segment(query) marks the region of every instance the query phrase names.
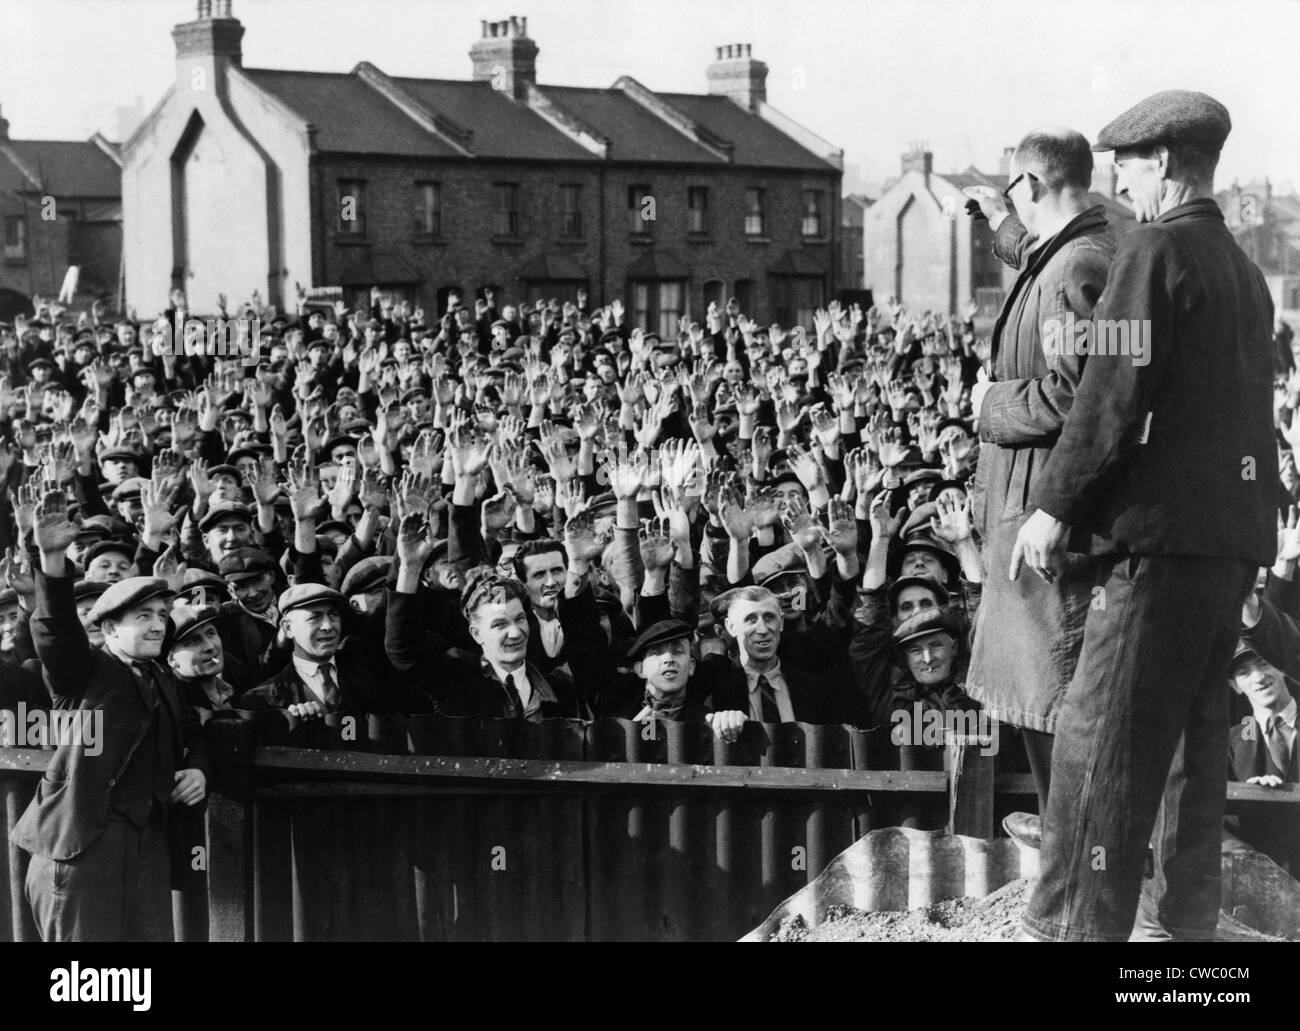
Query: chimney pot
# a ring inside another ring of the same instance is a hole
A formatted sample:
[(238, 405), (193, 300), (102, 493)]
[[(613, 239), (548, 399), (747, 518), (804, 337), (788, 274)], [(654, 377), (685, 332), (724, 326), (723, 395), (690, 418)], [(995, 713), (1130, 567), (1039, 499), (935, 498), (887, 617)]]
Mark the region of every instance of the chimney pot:
[(520, 35), (527, 37), (527, 17), (525, 16), (520, 18)]
[(197, 7), (197, 18), (200, 20), (210, 18), (212, 13), (212, 0), (198, 0)]

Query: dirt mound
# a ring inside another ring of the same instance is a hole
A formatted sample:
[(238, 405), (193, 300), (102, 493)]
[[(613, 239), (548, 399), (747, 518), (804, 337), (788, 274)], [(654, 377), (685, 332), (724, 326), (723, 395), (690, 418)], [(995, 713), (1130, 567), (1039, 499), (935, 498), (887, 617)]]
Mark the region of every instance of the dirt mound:
[(770, 940), (784, 942), (837, 942), (860, 941), (887, 942), (972, 941), (1011, 941), (1015, 939), (1033, 880), (1021, 879), (1009, 883), (982, 899), (968, 898), (945, 900), (925, 908), (906, 912), (896, 911), (864, 912), (839, 904), (828, 908), (826, 918), (817, 928), (809, 928), (801, 916), (787, 917)]
[[(809, 928), (802, 916), (787, 917), (770, 940), (776, 942), (938, 942), (1015, 941), (1034, 881), (1026, 878), (1010, 882), (984, 898), (949, 899), (917, 910), (865, 912), (843, 905), (828, 906), (825, 920), (815, 928)], [(1277, 942), (1285, 940), (1255, 931), (1226, 914), (1221, 914), (1218, 936), (1219, 941)]]

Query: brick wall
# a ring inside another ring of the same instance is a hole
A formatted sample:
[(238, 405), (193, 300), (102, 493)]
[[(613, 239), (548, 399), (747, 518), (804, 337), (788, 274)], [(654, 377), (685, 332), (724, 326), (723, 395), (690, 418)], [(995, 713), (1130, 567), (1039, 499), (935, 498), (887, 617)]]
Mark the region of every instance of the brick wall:
[[(423, 283), (418, 299), (427, 306), (433, 303), (437, 288), (455, 284), (470, 292), (481, 284), (496, 284), (511, 300), (525, 295), (525, 285), (517, 272), (544, 255), (563, 256), (586, 272), (592, 304), (604, 304), (617, 297), (632, 309), (627, 270), (649, 250), (674, 258), (688, 270), (687, 303), (695, 318), (704, 315), (704, 282), (719, 279), (730, 297), (738, 280), (754, 280), (759, 313), (765, 317), (769, 306), (769, 270), (791, 250), (803, 251), (824, 274), (827, 300), (839, 286), (840, 175), (710, 169), (705, 170), (504, 163), (434, 164), (415, 162), (359, 162), (326, 155), (319, 158), (313, 179), (322, 201), (313, 205), (314, 284), (338, 285), (345, 269), (366, 266), (355, 256), (357, 248), (369, 248), (374, 268), (393, 267), (395, 258), (417, 270)], [(336, 233), (338, 179), (366, 180), (365, 243), (347, 243)], [(413, 231), (414, 183), (426, 180), (441, 183), (444, 233), (437, 241), (419, 240)], [(494, 238), (495, 197), (493, 183), (520, 183), (520, 235), (510, 240)], [(656, 208), (648, 244), (630, 236), (627, 192), (632, 185), (648, 185)], [(569, 183), (582, 185), (583, 238), (577, 240), (561, 237), (560, 186)], [(823, 243), (805, 243), (801, 234), (803, 189), (823, 190)], [(710, 235), (700, 239), (689, 234), (687, 191), (692, 185), (709, 188)], [(744, 233), (744, 190), (750, 186), (765, 190), (765, 236), (758, 243)]]

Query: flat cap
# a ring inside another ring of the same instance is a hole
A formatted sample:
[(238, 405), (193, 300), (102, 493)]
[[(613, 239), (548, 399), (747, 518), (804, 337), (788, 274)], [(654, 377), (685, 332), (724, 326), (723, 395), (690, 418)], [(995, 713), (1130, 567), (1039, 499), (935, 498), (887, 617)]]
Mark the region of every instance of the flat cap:
[(341, 584), (341, 593), (346, 596), (370, 592), (385, 585), (393, 565), (393, 556), (372, 556), (361, 560), (349, 569)]
[(281, 594), (278, 603), (279, 612), (282, 617), (293, 610), (321, 604), (328, 604), (338, 608), (347, 608), (347, 601), (343, 594), (325, 585), (313, 583), (296, 584)]
[(83, 566), (88, 568), (93, 561), (104, 553), (118, 553), (123, 555), (131, 562), (134, 558), (136, 546), (119, 539), (109, 538), (98, 542), (88, 549), (83, 558)]
[(206, 533), (220, 523), (233, 518), (241, 520), (251, 525), (253, 519), (248, 506), (237, 502), (213, 502), (199, 524), (199, 532)]
[(177, 603), (172, 607), (171, 616), (175, 629), (173, 645), (180, 643), (184, 637), (206, 625), (213, 623), (219, 616), (219, 611), (216, 607), (210, 606), (195, 607), (184, 603)]
[(157, 598), (170, 598), (174, 593), (163, 579), (151, 577), (130, 577), (110, 586), (99, 598), (89, 612), (89, 619), (96, 623), (150, 600)]
[(277, 570), (270, 556), (260, 549), (251, 547), (242, 547), (233, 550), (221, 558), (217, 570), (225, 581), (239, 581)]
[(99, 457), (99, 462), (113, 461), (132, 462), (139, 465), (142, 457), (138, 451), (127, 447), (113, 447), (102, 453)]
[(123, 481), (114, 487), (111, 494), (111, 499), (116, 502), (140, 497), (142, 487), (150, 483), (148, 479), (141, 477), (132, 477)]
[(209, 480), (214, 476), (223, 475), (231, 477), (241, 486), (246, 482), (243, 472), (233, 465), (229, 464), (220, 464), (209, 468), (208, 473)]
[(1166, 90), (1146, 98), (1107, 124), (1100, 132), (1092, 150), (1103, 151), (1146, 146), (1178, 144), (1218, 152), (1222, 147), (1231, 129), (1231, 119), (1225, 106), (1207, 94), (1184, 90)]
[(787, 544), (765, 555), (754, 564), (752, 571), (754, 582), (760, 586), (767, 586), (771, 582), (788, 573), (807, 573), (807, 560), (802, 550), (796, 544)]
[(80, 602), (87, 599), (95, 599), (101, 596), (109, 587), (107, 583), (95, 581), (81, 580), (74, 585), (73, 592), (75, 602)]
[(682, 620), (668, 619), (656, 622), (639, 635), (628, 650), (627, 656), (632, 662), (640, 659), (648, 650), (657, 645), (684, 638), (689, 639), (694, 635), (694, 628)]
[(354, 437), (347, 435), (341, 434), (332, 437), (323, 443), (319, 453), (326, 456), (330, 456), (336, 448), (343, 447), (351, 448), (355, 452), (358, 446), (358, 442)]
[(894, 631), (893, 640), (895, 645), (901, 646), (917, 639), (936, 633), (946, 633), (956, 641), (961, 639), (961, 630), (955, 617), (946, 610), (938, 609), (927, 609), (915, 614), (902, 622)]

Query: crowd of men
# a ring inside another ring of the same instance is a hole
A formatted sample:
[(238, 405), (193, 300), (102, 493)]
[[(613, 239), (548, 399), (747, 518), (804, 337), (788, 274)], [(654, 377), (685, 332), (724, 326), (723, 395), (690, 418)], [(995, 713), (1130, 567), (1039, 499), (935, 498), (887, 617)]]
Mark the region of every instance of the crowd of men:
[[(806, 326), (762, 325), (731, 301), (664, 335), (630, 323), (620, 302), (592, 309), (585, 294), (531, 306), (482, 292), (431, 313), (375, 288), (359, 309), (315, 304), (303, 290), (290, 316), (247, 302), (234, 315), (262, 322), (254, 358), (219, 358), (211, 340), (180, 342), (171, 330), (189, 314), (181, 291), (157, 322), (74, 313), (38, 298), (34, 317), (0, 326), (0, 415), (7, 434), (0, 532), (8, 546), (0, 604), (0, 707), (112, 708), (127, 731), (109, 760), (62, 748), (14, 839), (34, 854), (27, 887), (43, 929), (56, 938), (123, 934), (112, 919), (134, 887), (102, 884), (104, 864), (73, 862), (95, 850), (119, 851), (164, 832), (163, 812), (204, 798), (207, 771), (201, 722), (247, 710), (282, 709), (299, 721), (352, 712), (432, 713), (536, 721), (552, 718), (706, 721), (720, 739), (735, 740), (747, 721), (891, 726), (903, 714), (991, 711), (1035, 740), (1056, 718), (999, 692), (996, 672), (968, 695), (967, 672), (985, 581), (1004, 621), (987, 620), (983, 649), (1047, 649), (1023, 660), (1039, 687), (1063, 654), (1017, 631), (1005, 565), (1025, 560), (1049, 585), (1055, 574), (1015, 537), (1025, 518), (1035, 448), (1050, 449), (1065, 412), (1051, 400), (1067, 373), (1016, 381), (1014, 334), (997, 357), (976, 333), (974, 304), (956, 319), (887, 302), (868, 310), (831, 304)], [(1222, 692), (1238, 700), (1221, 742), (1235, 778), (1270, 787), (1297, 781), (1296, 704), (1287, 678), (1300, 676), (1300, 471), (1300, 385), (1285, 328), (1279, 329), (1275, 426), (1280, 466), (1278, 552), (1242, 611), (1242, 640)], [(1031, 182), (1016, 207), (1040, 229), (1089, 236), (1099, 215), (1053, 208), (1061, 198)], [(998, 255), (1019, 268), (1027, 227), (1015, 218), (998, 227)], [(1252, 834), (1283, 859), (1295, 845), (1270, 822)], [(1025, 620), (1067, 619), (1021, 591)], [(1095, 302), (1114, 246), (1085, 244), (1097, 258)], [(1041, 170), (1063, 152), (1043, 144), (1021, 155)], [(1083, 627), (1076, 619), (1069, 663), (1058, 679), (1069, 682)], [(78, 819), (68, 819), (67, 791), (82, 791)], [(155, 934), (144, 915), (127, 936)], [(1012, 660), (982, 658), (985, 675)], [(65, 895), (101, 900), (64, 908)]]

